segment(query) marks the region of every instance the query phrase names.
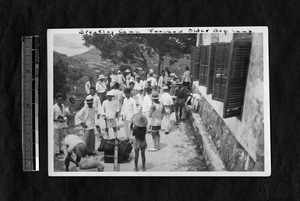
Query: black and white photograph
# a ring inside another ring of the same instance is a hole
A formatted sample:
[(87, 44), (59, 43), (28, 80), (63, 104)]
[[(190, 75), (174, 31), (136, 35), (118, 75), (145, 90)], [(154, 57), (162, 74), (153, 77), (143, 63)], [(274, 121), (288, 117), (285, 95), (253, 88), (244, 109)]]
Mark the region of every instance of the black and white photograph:
[(268, 27), (166, 27), (164, 28), (98, 28), (66, 29), (48, 29), (47, 37), (48, 71), (48, 176), (205, 176), (271, 176), (270, 120), (268, 36)]

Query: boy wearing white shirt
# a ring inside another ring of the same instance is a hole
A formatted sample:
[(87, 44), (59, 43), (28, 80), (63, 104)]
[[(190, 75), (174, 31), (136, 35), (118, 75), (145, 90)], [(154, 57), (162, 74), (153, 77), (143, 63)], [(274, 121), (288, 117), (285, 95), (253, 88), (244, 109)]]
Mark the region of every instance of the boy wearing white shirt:
[[(110, 91), (114, 94), (114, 98), (112, 99), (115, 99), (118, 105), (118, 107), (119, 111), (121, 111), (122, 106), (124, 98), (125, 98), (125, 96), (124, 92), (120, 90), (120, 85), (119, 83), (115, 83), (114, 88)], [(118, 113), (117, 118), (117, 124), (118, 130), (120, 130), (119, 127), (120, 121), (119, 123), (120, 116), (120, 112)]]
[(105, 80), (105, 76), (101, 74), (98, 79), (99, 80), (96, 84), (96, 90), (98, 94), (98, 95), (100, 98), (101, 103), (103, 103), (103, 102), (105, 99), (105, 94), (107, 90), (107, 86)]
[(87, 151), (88, 155), (92, 155), (94, 150), (95, 150), (95, 135), (94, 131), (95, 125), (95, 118), (96, 112), (93, 106), (93, 97), (90, 95), (89, 94), (86, 98), (86, 100), (87, 106), (83, 107), (75, 116), (75, 125), (81, 124), (82, 128), (83, 126), (84, 134), (83, 139), (87, 147)]
[(144, 89), (146, 90), (146, 94), (143, 99), (142, 108), (142, 114), (147, 117), (148, 123), (148, 124), (147, 128), (149, 129), (150, 124), (150, 120), (149, 113), (152, 105), (152, 101), (151, 96), (152, 90), (153, 89), (149, 88)]
[(122, 119), (124, 122), (124, 126), (125, 132), (127, 139), (132, 139), (132, 137), (131, 133), (130, 128), (132, 121), (132, 116), (137, 113), (138, 113), (136, 105), (136, 101), (131, 97), (131, 90), (127, 88), (124, 90), (125, 96), (126, 98), (124, 99), (121, 112)]
[(109, 91), (106, 96), (107, 96), (107, 100), (104, 101), (102, 105), (103, 115), (106, 125), (106, 130), (105, 128), (107, 139), (109, 139), (109, 128), (113, 128), (115, 138), (117, 138), (117, 123), (116, 119), (118, 115), (119, 110), (117, 101), (114, 98), (113, 100), (114, 94), (112, 91)]
[(169, 90), (167, 86), (164, 86), (163, 88), (163, 92), (160, 98), (160, 102), (163, 104), (164, 110), (164, 117), (166, 125), (165, 126), (165, 134), (169, 134), (170, 128), (170, 120), (171, 110), (173, 105), (173, 101), (172, 96), (168, 93)]
[(61, 149), (63, 147), (62, 146), (61, 142), (65, 134), (65, 128), (69, 127), (68, 126), (66, 122), (67, 118), (65, 117), (70, 113), (66, 109), (63, 103), (64, 99), (64, 98), (63, 94), (59, 93), (57, 93), (55, 98), (56, 100), (56, 102), (53, 107), (53, 118), (54, 124), (53, 122), (54, 132), (54, 152), (57, 157), (58, 157), (58, 155), (63, 153)]

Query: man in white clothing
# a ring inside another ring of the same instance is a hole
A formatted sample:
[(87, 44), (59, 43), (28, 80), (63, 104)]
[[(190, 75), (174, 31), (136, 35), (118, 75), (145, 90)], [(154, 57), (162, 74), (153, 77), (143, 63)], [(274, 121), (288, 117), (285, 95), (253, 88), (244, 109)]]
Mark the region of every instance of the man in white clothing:
[(160, 102), (163, 104), (164, 110), (165, 129), (165, 134), (169, 134), (170, 128), (170, 120), (171, 110), (173, 106), (173, 101), (172, 97), (169, 93), (169, 90), (167, 86), (164, 86), (163, 88), (163, 92), (160, 98)]
[(183, 75), (182, 78), (183, 86), (190, 86), (191, 82), (192, 82), (191, 79), (190, 71), (188, 66), (185, 67), (186, 70)]
[(151, 83), (151, 87), (153, 87), (157, 85), (157, 81), (154, 77), (152, 72), (151, 74), (150, 72), (149, 77), (147, 80), (147, 82), (150, 82)]
[(110, 87), (112, 88), (117, 81), (118, 80), (118, 76), (115, 69), (114, 71), (113, 69), (113, 72), (110, 76)]
[(105, 76), (101, 74), (98, 79), (99, 80), (96, 84), (96, 90), (101, 102), (102, 104), (105, 99), (105, 95), (107, 90), (107, 86), (105, 80)]
[[(115, 83), (114, 88), (110, 91), (114, 94), (114, 98), (112, 99), (116, 100), (118, 106), (117, 106), (119, 111), (122, 111), (121, 110), (122, 106), (124, 98), (125, 98), (125, 96), (124, 92), (120, 90), (120, 86), (119, 83)], [(118, 130), (120, 130), (119, 126), (120, 122), (120, 112), (119, 112), (117, 116), (117, 126)]]
[(93, 106), (93, 97), (90, 95), (89, 94), (86, 98), (86, 100), (87, 106), (83, 107), (75, 116), (75, 125), (76, 125), (80, 124), (83, 128), (84, 132), (84, 139), (83, 139), (87, 147), (88, 155), (92, 155), (94, 150), (95, 150), (95, 135), (94, 131), (95, 125), (95, 118), (96, 112)]
[(124, 91), (126, 97), (124, 100), (122, 107), (121, 113), (122, 119), (124, 122), (124, 126), (125, 132), (127, 139), (132, 139), (132, 137), (131, 133), (130, 128), (132, 121), (132, 116), (137, 113), (138, 113), (136, 105), (136, 101), (131, 97), (131, 90), (127, 88)]
[(164, 70), (162, 70), (161, 73), (161, 75), (158, 81), (158, 88), (159, 88), (161, 93), (159, 94), (161, 94), (163, 90), (162, 90), (165, 85), (166, 87), (167, 81), (167, 77)]
[[(96, 128), (99, 134), (101, 135), (100, 122), (100, 116), (102, 113), (102, 109), (101, 102), (99, 97), (96, 93), (95, 87), (91, 87), (90, 91), (90, 95), (93, 97), (93, 106), (96, 112), (95, 118), (95, 122)], [(85, 105), (87, 108), (87, 104), (85, 100)]]
[(123, 75), (120, 70), (118, 70), (117, 75), (117, 84), (118, 82), (120, 86), (120, 90), (122, 90), (123, 92), (124, 88), (124, 84), (126, 81), (125, 77)]
[(103, 117), (105, 121), (106, 127), (105, 132), (106, 130), (106, 136), (108, 140), (109, 138), (109, 128), (113, 128), (115, 138), (117, 138), (117, 123), (116, 119), (118, 115), (119, 111), (118, 104), (116, 100), (114, 98), (113, 100), (114, 94), (112, 91), (109, 91), (106, 96), (107, 96), (107, 100), (104, 101), (102, 105), (103, 115)]

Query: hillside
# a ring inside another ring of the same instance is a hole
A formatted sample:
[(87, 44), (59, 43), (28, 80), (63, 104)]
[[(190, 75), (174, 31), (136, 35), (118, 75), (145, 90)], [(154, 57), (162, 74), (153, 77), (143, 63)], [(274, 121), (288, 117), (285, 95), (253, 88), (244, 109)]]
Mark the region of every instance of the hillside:
[(75, 55), (70, 58), (72, 58), (86, 65), (90, 68), (94, 70), (95, 72), (99, 73), (103, 72), (104, 73), (108, 72), (112, 68), (116, 66), (109, 62), (109, 60), (105, 60), (101, 58), (100, 53), (100, 51), (95, 48), (81, 54)]
[(67, 64), (69, 68), (78, 68), (82, 70), (83, 77), (84, 76), (95, 76), (96, 72), (88, 66), (85, 64), (71, 57), (68, 57), (67, 55), (56, 52), (54, 52), (54, 64), (59, 60), (61, 60)]

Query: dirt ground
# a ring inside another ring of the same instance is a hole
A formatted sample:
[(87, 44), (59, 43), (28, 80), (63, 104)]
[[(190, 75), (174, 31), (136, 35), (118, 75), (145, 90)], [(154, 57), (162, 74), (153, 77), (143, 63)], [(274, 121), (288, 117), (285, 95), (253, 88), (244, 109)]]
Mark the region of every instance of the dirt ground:
[[(171, 116), (171, 132), (167, 135), (165, 135), (164, 130), (160, 131), (161, 139), (160, 146), (160, 150), (156, 152), (150, 152), (146, 149), (146, 171), (207, 171), (204, 157), (202, 156), (200, 147), (194, 135), (194, 131), (190, 121), (189, 120), (185, 120), (178, 125), (174, 125), (175, 121), (175, 115), (174, 112)], [(97, 152), (100, 142), (99, 135), (95, 129), (96, 139), (96, 155), (92, 156), (94, 160), (98, 160), (105, 167), (104, 171), (114, 171), (114, 164), (110, 163), (104, 163), (104, 152)], [(129, 161), (118, 165), (119, 171), (133, 171), (134, 166), (133, 153), (132, 151), (132, 156)], [(60, 160), (54, 159), (54, 171), (64, 171), (64, 161)], [(83, 133), (81, 127), (78, 126), (74, 128), (69, 128), (68, 134), (76, 134), (82, 137)], [(123, 125), (121, 122), (118, 134), (118, 139), (124, 139), (125, 135)], [(152, 137), (149, 132), (146, 137), (148, 148), (153, 147)], [(70, 171), (85, 171), (75, 167), (74, 163), (70, 163)], [(104, 121), (101, 121), (101, 125), (99, 125), (104, 133)], [(141, 155), (139, 158), (139, 171), (141, 171)], [(113, 138), (113, 130), (110, 128), (110, 137)], [(88, 171), (97, 171), (95, 168)], [(164, 119), (162, 123), (164, 126)]]

